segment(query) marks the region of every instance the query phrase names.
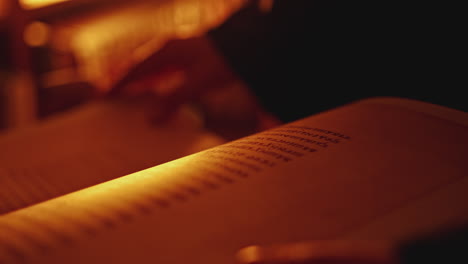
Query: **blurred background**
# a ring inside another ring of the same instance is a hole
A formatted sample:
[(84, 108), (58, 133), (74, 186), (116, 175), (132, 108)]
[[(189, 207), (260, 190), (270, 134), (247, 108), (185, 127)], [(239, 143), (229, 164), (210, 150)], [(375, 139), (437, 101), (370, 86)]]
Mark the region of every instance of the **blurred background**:
[[(159, 49), (170, 39), (183, 39), (200, 34), (219, 25), (245, 4), (245, 0), (90, 0), (0, 0), (0, 132), (24, 126), (73, 108), (93, 98), (96, 93), (106, 92), (110, 87), (114, 76), (124, 72)], [(241, 101), (248, 97), (241, 92), (237, 94)], [(244, 110), (249, 107), (236, 107)], [(212, 99), (220, 101), (224, 99)]]

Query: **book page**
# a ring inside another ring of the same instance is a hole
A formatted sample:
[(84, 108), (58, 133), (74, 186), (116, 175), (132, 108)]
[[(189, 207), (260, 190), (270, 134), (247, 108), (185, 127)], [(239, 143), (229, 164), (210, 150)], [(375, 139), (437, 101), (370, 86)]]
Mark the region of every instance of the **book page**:
[(365, 99), (361, 100), (360, 103), (381, 104), (391, 105), (391, 106), (404, 108), (408, 110), (419, 112), (426, 115), (430, 115), (434, 117), (434, 118), (438, 118), (457, 123), (461, 125), (468, 126), (468, 116), (465, 112), (450, 108), (440, 105), (433, 104), (425, 102), (416, 101), (411, 99), (394, 97), (372, 97), (374, 98)]
[[(374, 104), (358, 102), (286, 125), (209, 149), (27, 208), (0, 217), (0, 263), (157, 263), (236, 264), (235, 253), (247, 245), (294, 242), (315, 239), (393, 237), (391, 231), (396, 229), (400, 238), (412, 233), (415, 221), (422, 217), (426, 218), (424, 229), (437, 228), (449, 222), (444, 216), (467, 216), (468, 206), (464, 203), (452, 204), (455, 198), (467, 198), (459, 188), (454, 196), (443, 190), (452, 190), (457, 183), (466, 192), (468, 143), (467, 126), (425, 113), (387, 104)], [(450, 204), (434, 206), (432, 210), (426, 210), (437, 197)], [(410, 208), (422, 203), (427, 208), (414, 213)], [(402, 213), (395, 222), (390, 220), (394, 212)]]
[(182, 110), (168, 125), (158, 126), (150, 122), (145, 103), (140, 99), (128, 99), (126, 100), (101, 100), (84, 105), (23, 130), (10, 132), (0, 137), (0, 214), (4, 213), (90, 186), (144, 169), (223, 143), (224, 140), (203, 128), (200, 120), (186, 109)]

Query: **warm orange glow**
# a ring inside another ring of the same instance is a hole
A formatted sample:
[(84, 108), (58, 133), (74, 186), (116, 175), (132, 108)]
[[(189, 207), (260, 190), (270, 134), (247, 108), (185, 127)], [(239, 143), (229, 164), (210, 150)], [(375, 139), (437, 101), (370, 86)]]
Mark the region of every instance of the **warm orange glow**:
[[(79, 65), (79, 74), (85, 79), (91, 82), (102, 92), (107, 92), (115, 81), (130, 68), (158, 50), (170, 39), (176, 39), (189, 38), (202, 33), (220, 24), (231, 14), (245, 4), (247, 0), (231, 0), (227, 1), (211, 0), (173, 0), (163, 4), (153, 1), (138, 4), (99, 15), (87, 20), (82, 20), (75, 24), (62, 26), (61, 33), (66, 32), (68, 44), (75, 55)], [(181, 78), (171, 78), (166, 88), (173, 87), (174, 82), (179, 82)]]
[(47, 24), (37, 21), (31, 23), (26, 27), (24, 31), (23, 36), (25, 43), (31, 46), (35, 47), (44, 45), (48, 42), (50, 34), (50, 30)]
[(174, 93), (181, 86), (185, 83), (187, 79), (186, 72), (185, 72), (181, 70), (176, 70), (174, 71), (168, 72), (160, 77), (159, 79), (154, 81), (153, 84), (152, 89), (155, 93), (156, 94), (162, 96), (169, 96), (169, 95)]
[(189, 37), (193, 35), (195, 31), (201, 28), (201, 9), (200, 2), (182, 2), (175, 7), (174, 14), (173, 19), (174, 17), (174, 25), (177, 30), (176, 34), (181, 38)]
[(260, 10), (263, 12), (267, 13), (271, 11), (273, 7), (274, 1), (275, 0), (260, 0), (259, 5)]
[(9, 14), (10, 10), (10, 4), (12, 4), (8, 1), (6, 1), (2, 0), (1, 2), (0, 0), (0, 20), (2, 17), (6, 17)]
[(25, 9), (31, 9), (38, 8), (53, 4), (61, 2), (70, 1), (68, 0), (20, 0), (20, 2), (21, 6)]

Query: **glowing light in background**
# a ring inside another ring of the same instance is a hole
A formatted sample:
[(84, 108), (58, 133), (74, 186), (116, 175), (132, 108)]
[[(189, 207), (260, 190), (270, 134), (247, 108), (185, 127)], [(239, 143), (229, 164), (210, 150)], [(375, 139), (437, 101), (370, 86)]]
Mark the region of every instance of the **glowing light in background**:
[(0, 19), (7, 16), (9, 14), (10, 10), (10, 3), (9, 1), (1, 0), (0, 3)]
[(275, 0), (260, 0), (259, 3), (259, 7), (262, 12), (267, 13), (271, 11), (273, 7), (274, 1)]
[(21, 6), (25, 9), (33, 9), (42, 7), (53, 4), (61, 2), (71, 1), (69, 0), (20, 0), (20, 2)]
[[(170, 39), (176, 39), (189, 38), (202, 33), (222, 23), (227, 17), (245, 4), (248, 0), (183, 0), (159, 1), (151, 0), (128, 7), (116, 10), (108, 14), (107, 13), (79, 23), (62, 26), (60, 32), (67, 32), (67, 36), (60, 42), (69, 42), (60, 46), (69, 46), (75, 55), (78, 63), (78, 70), (80, 75), (98, 88), (100, 92), (107, 92), (115, 81), (132, 66), (143, 60), (158, 50)], [(178, 78), (171, 79), (169, 83), (178, 82), (182, 79)]]
[(193, 35), (195, 31), (201, 27), (201, 9), (200, 2), (182, 2), (175, 7), (174, 14), (173, 19), (174, 17), (174, 23), (177, 30), (176, 33), (180, 38), (187, 38)]
[(35, 47), (44, 45), (48, 42), (50, 34), (50, 31), (49, 26), (42, 22), (37, 21), (31, 23), (26, 27), (24, 31), (23, 36), (25, 43), (29, 45), (30, 46)]

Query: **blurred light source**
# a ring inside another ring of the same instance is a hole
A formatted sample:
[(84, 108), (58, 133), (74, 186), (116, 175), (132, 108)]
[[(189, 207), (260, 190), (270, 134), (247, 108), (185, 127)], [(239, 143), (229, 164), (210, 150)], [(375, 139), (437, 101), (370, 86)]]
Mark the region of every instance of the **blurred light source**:
[(1, 0), (0, 3), (0, 19), (7, 16), (9, 14), (10, 10), (10, 3), (11, 5), (10, 1)]
[(26, 44), (33, 47), (41, 46), (45, 45), (48, 42), (50, 34), (50, 30), (48, 25), (42, 22), (36, 21), (35, 21), (26, 26), (25, 31), (24, 29), (23, 37)]
[(275, 0), (260, 0), (259, 3), (259, 7), (262, 12), (267, 13), (271, 11), (273, 7), (274, 1)]
[(187, 38), (193, 36), (196, 31), (200, 29), (202, 25), (201, 10), (201, 3), (194, 1), (186, 1), (179, 4), (175, 6), (175, 11), (173, 17), (176, 30), (175, 34), (180, 38)]
[(19, 2), (24, 9), (31, 9), (38, 8), (53, 4), (61, 2), (70, 1), (68, 0), (20, 0)]

